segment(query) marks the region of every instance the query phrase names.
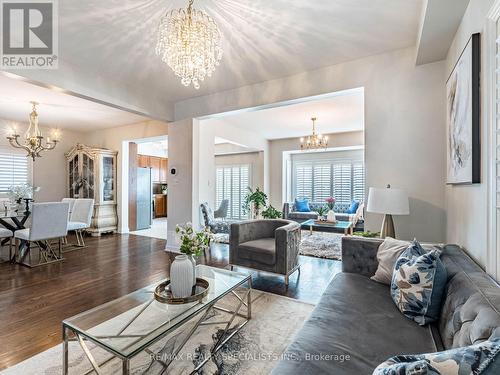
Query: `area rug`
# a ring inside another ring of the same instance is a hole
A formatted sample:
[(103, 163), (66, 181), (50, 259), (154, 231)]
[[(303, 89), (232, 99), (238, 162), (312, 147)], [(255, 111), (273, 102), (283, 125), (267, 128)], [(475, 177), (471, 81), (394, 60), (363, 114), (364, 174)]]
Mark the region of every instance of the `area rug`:
[(302, 240), (300, 246), (299, 254), (304, 255), (337, 260), (341, 260), (342, 256), (341, 245), (343, 235), (341, 234), (321, 232), (313, 232), (311, 235), (309, 231), (302, 231)]
[[(296, 333), (313, 309), (313, 305), (288, 298), (254, 290), (252, 294), (252, 320), (232, 337), (225, 346), (197, 372), (201, 375), (246, 375), (269, 374)], [(209, 324), (200, 326), (168, 370), (168, 374), (189, 374), (214, 345), (224, 328), (224, 324)], [(58, 345), (0, 373), (4, 375), (62, 375), (62, 345)], [(90, 370), (91, 366), (78, 344), (71, 341), (69, 348), (69, 374), (83, 374)], [(159, 363), (152, 360), (149, 355), (143, 353), (131, 360), (131, 374), (160, 374), (163, 369)], [(151, 349), (156, 353), (170, 353), (184, 337), (192, 326), (185, 325), (174, 334), (155, 344)], [(121, 361), (114, 359), (102, 367), (102, 374), (121, 374)], [(101, 349), (89, 344), (90, 349), (99, 364), (109, 359), (109, 355)], [(205, 322), (218, 322), (227, 318), (227, 314), (218, 310), (211, 310), (215, 312), (205, 318)], [(226, 304), (234, 304), (236, 298), (230, 294), (224, 299)]]

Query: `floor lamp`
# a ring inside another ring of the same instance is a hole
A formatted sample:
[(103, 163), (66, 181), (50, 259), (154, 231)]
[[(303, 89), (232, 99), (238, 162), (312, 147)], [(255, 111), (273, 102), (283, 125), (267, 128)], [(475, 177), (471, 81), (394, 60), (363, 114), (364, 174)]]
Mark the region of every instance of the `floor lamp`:
[(375, 188), (371, 187), (369, 191), (367, 209), (368, 212), (374, 213), (385, 214), (382, 225), (380, 237), (382, 238), (389, 237), (396, 238), (393, 219), (392, 220), (392, 215), (409, 215), (409, 202), (407, 192), (401, 189), (390, 188), (392, 187), (388, 184), (386, 188)]

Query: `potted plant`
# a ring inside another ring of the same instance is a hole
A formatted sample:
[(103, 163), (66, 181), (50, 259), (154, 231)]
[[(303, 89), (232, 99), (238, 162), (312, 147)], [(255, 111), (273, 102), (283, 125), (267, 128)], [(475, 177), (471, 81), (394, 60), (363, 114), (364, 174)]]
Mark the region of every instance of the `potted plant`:
[(318, 219), (319, 221), (323, 221), (325, 218), (325, 214), (326, 214), (328, 210), (326, 206), (321, 206), (317, 208), (316, 211), (318, 214)]
[[(9, 190), (9, 197), (11, 202), (16, 205), (15, 210), (19, 209), (23, 199), (33, 199), (34, 193), (39, 191), (41, 187), (35, 187), (31, 185), (26, 183), (27, 184), (14, 185), (9, 187), (8, 192)], [(29, 210), (28, 201), (26, 203), (26, 210)]]
[(184, 297), (190, 295), (193, 287), (196, 283), (196, 274), (195, 270), (196, 262), (193, 256), (198, 256), (208, 249), (212, 238), (211, 232), (207, 229), (200, 231), (195, 231), (191, 223), (176, 226), (176, 232), (179, 237), (180, 243), (180, 252), (184, 254), (176, 256), (174, 261), (171, 266), (170, 273), (172, 293), (177, 297)]
[(268, 219), (275, 219), (282, 218), (282, 212), (276, 209), (271, 205), (269, 205), (262, 213), (263, 218)]
[(326, 200), (327, 205), (329, 209), (329, 210), (327, 214), (327, 221), (331, 222), (335, 222), (336, 220), (336, 219), (334, 211), (335, 203), (336, 201), (334, 197), (328, 197)]
[(266, 207), (267, 195), (257, 187), (254, 192), (249, 186), (248, 188), (248, 192), (246, 196), (245, 195), (245, 200), (243, 205), (243, 209), (245, 213), (251, 212), (253, 218), (255, 219), (260, 217), (261, 212), (262, 208)]

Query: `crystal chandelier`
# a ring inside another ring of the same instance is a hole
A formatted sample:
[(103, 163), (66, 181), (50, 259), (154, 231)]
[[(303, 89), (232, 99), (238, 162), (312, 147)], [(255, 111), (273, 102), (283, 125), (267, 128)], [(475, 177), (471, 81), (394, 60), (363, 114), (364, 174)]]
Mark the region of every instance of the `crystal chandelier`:
[(7, 137), (11, 146), (15, 148), (20, 148), (27, 151), (27, 156), (32, 158), (34, 162), (36, 157), (41, 157), (40, 153), (45, 150), (50, 150), (54, 149), (59, 141), (57, 132), (54, 133), (54, 138), (52, 142), (48, 136), (45, 145), (43, 141), (44, 138), (38, 124), (38, 114), (36, 110), (37, 102), (30, 102), (32, 105), (32, 111), (29, 117), (29, 125), (27, 130), (24, 135), (24, 140), (21, 144), (19, 140), (20, 136), (17, 132), (15, 126), (12, 130), (12, 134)]
[(322, 136), (321, 134), (317, 134), (316, 131), (315, 123), (317, 119), (316, 117), (311, 118), (313, 123), (312, 128), (312, 135), (300, 139), (301, 145), (301, 150), (317, 149), (324, 148), (326, 149), (328, 145), (328, 136)]
[(220, 31), (214, 20), (204, 12), (193, 8), (194, 0), (190, 0), (187, 9), (175, 9), (168, 12), (160, 21), (156, 52), (181, 80), (183, 86), (189, 86), (192, 82), (194, 89), (199, 89), (200, 83), (206, 76), (210, 77), (222, 58), (221, 35)]

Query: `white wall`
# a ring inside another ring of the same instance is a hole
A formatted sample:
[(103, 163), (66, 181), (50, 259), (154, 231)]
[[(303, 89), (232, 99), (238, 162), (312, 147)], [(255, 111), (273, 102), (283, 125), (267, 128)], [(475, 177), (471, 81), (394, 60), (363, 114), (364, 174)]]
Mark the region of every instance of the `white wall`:
[(194, 120), (189, 119), (173, 122), (169, 124), (169, 169), (175, 168), (178, 172), (174, 177), (169, 173), (167, 179), (169, 188), (167, 197), (169, 210), (167, 248), (176, 250), (177, 242), (175, 231), (175, 225), (192, 221), (194, 188), (193, 181), (193, 124)]
[[(35, 199), (40, 202), (54, 201), (58, 201), (67, 196), (67, 183), (66, 162), (65, 153), (70, 150), (73, 145), (79, 142), (81, 143), (86, 140), (86, 134), (73, 131), (61, 130), (61, 140), (54, 150), (42, 152), (42, 158), (37, 158), (34, 163), (30, 161), (32, 168), (32, 184), (41, 188), (35, 195)], [(6, 150), (14, 150), (9, 144), (6, 138), (11, 121), (0, 119), (0, 146), (5, 147)], [(27, 129), (28, 123), (16, 123), (18, 130), (21, 134)], [(52, 129), (49, 127), (40, 127), (44, 136), (50, 136)], [(20, 153), (25, 153), (21, 149)]]
[(85, 143), (90, 146), (106, 148), (114, 151), (118, 151), (117, 160), (117, 179), (118, 183), (117, 200), (117, 207), (119, 220), (118, 227), (120, 232), (124, 233), (128, 233), (128, 142), (134, 140), (168, 135), (168, 123), (152, 120), (135, 124), (105, 129), (86, 133), (86, 138)]
[[(396, 230), (401, 238), (411, 239), (416, 237), (424, 241), (444, 241), (446, 233), (444, 188), (445, 178), (445, 99), (443, 93), (445, 81), (445, 63), (441, 62), (415, 67), (415, 48), (408, 48), (357, 60), (291, 76), (180, 102), (175, 105), (175, 118), (180, 119), (219, 113), (359, 87), (365, 87), (365, 135), (366, 181), (367, 187), (374, 186), (381, 187), (387, 184), (407, 190), (410, 198), (410, 215), (406, 217), (395, 217)], [(381, 215), (368, 214), (366, 227), (371, 230), (379, 230), (382, 219)], [(275, 168), (269, 165), (274, 174)]]
[[(486, 130), (488, 126), (486, 112), (486, 85), (481, 84), (482, 112), (481, 124), (482, 132), (481, 142), (482, 146), (481, 158), (482, 162), (481, 167), (481, 184), (446, 186), (447, 227), (446, 234), (446, 241), (464, 246), (473, 258), (484, 267), (487, 261), (488, 209), (488, 184), (487, 177), (488, 159), (487, 146), (488, 142)], [(446, 63), (445, 79), (447, 79), (467, 42), (473, 33), (482, 32), (486, 23), (486, 15), (494, 1), (490, 0), (471, 0), (447, 56)], [(485, 83), (485, 57), (486, 43), (483, 33), (481, 42), (482, 46), (482, 74), (481, 81)], [(446, 95), (445, 88), (442, 96)]]

